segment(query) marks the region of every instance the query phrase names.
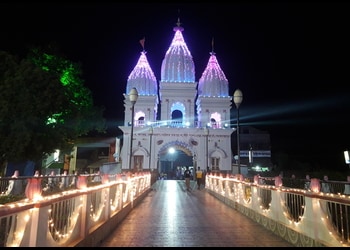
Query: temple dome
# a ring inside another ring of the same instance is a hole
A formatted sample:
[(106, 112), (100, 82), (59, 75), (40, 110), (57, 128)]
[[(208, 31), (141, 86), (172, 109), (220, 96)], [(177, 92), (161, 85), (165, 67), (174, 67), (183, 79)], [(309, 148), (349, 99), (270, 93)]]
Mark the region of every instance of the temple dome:
[(145, 51), (142, 51), (138, 61), (136, 65), (130, 74), (127, 81), (126, 93), (130, 93), (129, 92), (134, 86), (137, 90), (139, 95), (157, 95), (158, 93), (157, 81), (153, 71), (150, 66), (147, 59)]
[(207, 65), (199, 80), (198, 87), (198, 96), (224, 97), (229, 96), (229, 84), (227, 79), (218, 62), (214, 52), (211, 52), (209, 60)]
[(161, 71), (161, 82), (195, 82), (195, 68), (192, 56), (184, 40), (182, 33), (183, 29), (178, 21), (177, 26), (174, 28), (175, 34), (170, 46), (168, 49), (162, 62)]

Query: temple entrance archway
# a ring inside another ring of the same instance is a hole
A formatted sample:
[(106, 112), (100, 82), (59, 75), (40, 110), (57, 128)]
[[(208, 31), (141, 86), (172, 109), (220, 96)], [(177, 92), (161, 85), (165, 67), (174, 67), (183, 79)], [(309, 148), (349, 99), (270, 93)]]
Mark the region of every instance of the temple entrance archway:
[(176, 141), (166, 143), (163, 147), (160, 148), (159, 153), (159, 173), (163, 179), (183, 179), (183, 173), (187, 165), (192, 169), (195, 164), (195, 160), (193, 156), (194, 154), (187, 143)]

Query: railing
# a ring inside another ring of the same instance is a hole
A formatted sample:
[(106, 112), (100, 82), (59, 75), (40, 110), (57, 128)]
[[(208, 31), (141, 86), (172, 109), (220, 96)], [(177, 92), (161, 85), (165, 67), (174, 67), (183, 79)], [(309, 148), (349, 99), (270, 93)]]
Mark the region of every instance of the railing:
[(227, 129), (230, 127), (224, 125), (220, 122), (212, 122), (209, 124), (202, 124), (202, 123), (198, 121), (194, 121), (192, 124), (177, 120), (163, 121), (157, 121), (149, 123), (145, 123), (145, 121), (143, 120), (135, 120), (134, 123), (134, 127), (142, 127), (147, 126), (158, 127), (177, 128), (202, 128), (208, 126), (214, 129)]
[[(71, 178), (76, 177), (76, 188), (68, 187), (68, 189), (41, 195), (49, 180), (42, 179), (38, 194), (35, 188), (29, 192), (28, 187), (37, 183), (33, 181), (41, 178), (35, 177), (28, 178), (25, 194), (27, 196), (19, 201), (0, 205), (0, 246), (26, 246), (39, 247), (58, 246), (62, 247), (73, 246), (95, 246), (106, 237), (106, 232), (110, 232), (138, 201), (142, 199), (150, 189), (153, 176), (146, 172), (133, 175), (129, 173), (124, 175), (103, 175), (100, 183), (94, 185), (93, 176), (71, 176), (63, 178)], [(206, 190), (225, 203), (261, 224), (267, 229), (282, 237), (296, 246), (328, 246), (333, 247), (350, 246), (350, 197), (347, 193), (349, 182), (323, 182), (317, 179), (306, 180), (284, 179), (280, 177), (264, 178), (257, 176), (244, 180), (242, 175), (228, 176), (216, 173), (206, 175), (205, 180)], [(325, 183), (329, 185), (329, 193), (322, 192), (322, 187)]]
[[(350, 194), (350, 182), (344, 181), (336, 181), (328, 180), (330, 181), (320, 180), (318, 179), (319, 182), (321, 187), (320, 186), (320, 190), (324, 193), (341, 194)], [(310, 192), (311, 179), (304, 179), (286, 178), (282, 178), (283, 186), (285, 187), (301, 189), (309, 190)], [(260, 183), (266, 183), (264, 184), (274, 185), (275, 183), (275, 177), (261, 177), (259, 176)]]
[[(290, 242), (296, 246), (328, 246), (333, 247), (350, 246), (350, 196), (346, 194), (349, 183), (335, 182), (325, 182), (321, 183), (319, 179), (303, 180), (298, 180), (282, 179), (281, 177), (267, 178), (263, 178), (256, 176), (252, 179), (247, 179), (243, 180), (243, 176), (239, 175), (227, 177), (222, 175), (207, 174), (206, 177), (206, 189), (212, 194), (221, 200), (262, 225), (276, 234)], [(326, 193), (321, 191), (323, 184), (327, 184), (331, 187), (326, 191), (332, 191), (336, 193)], [(291, 185), (298, 185), (293, 187), (287, 187)]]
[[(105, 226), (110, 230), (112, 224), (116, 225), (128, 212), (139, 199), (150, 189), (151, 181), (151, 174), (146, 172), (142, 172), (134, 174), (128, 173), (124, 175), (120, 174), (114, 175), (103, 175), (100, 183), (93, 186), (93, 176), (88, 175), (63, 177), (65, 178), (76, 177), (76, 187), (51, 193), (45, 196), (41, 195), (43, 191), (43, 187), (47, 187), (46, 181), (39, 181), (45, 179), (49, 183), (48, 177), (34, 177), (28, 178), (25, 190), (26, 197), (18, 201), (0, 205), (0, 246), (7, 247), (57, 247), (78, 246), (87, 241), (95, 240), (95, 242), (91, 242), (86, 246), (92, 246), (105, 237), (101, 229)], [(23, 182), (23, 179), (19, 178), (15, 180)], [(62, 176), (54, 177), (62, 180)]]
[[(77, 185), (78, 175), (46, 175), (44, 176), (32, 176), (6, 177), (0, 178), (0, 198), (7, 195), (16, 197), (19, 199), (26, 197), (25, 191), (29, 182), (36, 182), (40, 187), (40, 193), (42, 196), (46, 196), (54, 194), (60, 192), (77, 188), (76, 183)], [(101, 180), (98, 182), (95, 181), (98, 175), (96, 174), (86, 175), (81, 175), (86, 177), (87, 185), (90, 186), (100, 184)]]

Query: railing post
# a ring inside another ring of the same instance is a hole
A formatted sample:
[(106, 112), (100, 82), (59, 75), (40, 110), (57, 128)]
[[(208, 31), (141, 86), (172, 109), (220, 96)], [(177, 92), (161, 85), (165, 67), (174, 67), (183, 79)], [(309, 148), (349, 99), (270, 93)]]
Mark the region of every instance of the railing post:
[(310, 188), (312, 192), (319, 193), (321, 188), (320, 181), (319, 179), (315, 178), (311, 178), (310, 184)]
[(276, 176), (275, 179), (275, 186), (277, 187), (281, 187), (283, 184), (281, 176)]
[(25, 193), (26, 197), (30, 200), (32, 200), (41, 196), (42, 189), (41, 188), (41, 178), (36, 177), (32, 177), (27, 179), (27, 184), (25, 189)]
[(89, 176), (85, 175), (80, 175), (78, 176), (77, 187), (79, 189), (83, 189), (87, 188), (87, 177)]

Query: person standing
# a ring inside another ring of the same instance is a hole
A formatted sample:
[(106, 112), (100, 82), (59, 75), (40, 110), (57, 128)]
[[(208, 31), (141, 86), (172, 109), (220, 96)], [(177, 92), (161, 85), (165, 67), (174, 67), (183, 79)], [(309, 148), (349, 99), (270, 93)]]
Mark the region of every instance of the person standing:
[(69, 185), (69, 180), (68, 171), (66, 170), (64, 170), (63, 175), (62, 173), (61, 177), (62, 175), (61, 180), (59, 185), (60, 189), (66, 189)]
[(11, 176), (11, 180), (9, 181), (9, 185), (6, 192), (6, 195), (22, 195), (24, 190), (23, 183), (22, 179), (19, 179), (19, 171), (17, 170), (15, 170), (13, 175)]
[(56, 174), (54, 170), (53, 169), (50, 173), (48, 180), (48, 184), (47, 185), (48, 189), (52, 191), (56, 189), (58, 186), (58, 177), (57, 179)]
[(310, 176), (308, 173), (305, 178), (305, 180), (304, 189), (308, 191), (311, 191), (310, 186)]
[(93, 178), (92, 182), (99, 183), (101, 183), (102, 182), (101, 173), (99, 169), (95, 174), (95, 176)]
[(184, 172), (185, 183), (187, 191), (190, 191), (190, 183), (191, 171), (190, 171), (188, 166), (186, 166), (186, 170)]
[(328, 177), (329, 176), (325, 175), (323, 180), (321, 184), (321, 192), (326, 193), (331, 193), (330, 186), (328, 182)]
[(202, 169), (201, 171), (199, 166), (196, 172), (197, 188), (199, 191), (200, 189), (200, 187), (202, 183), (203, 174)]

